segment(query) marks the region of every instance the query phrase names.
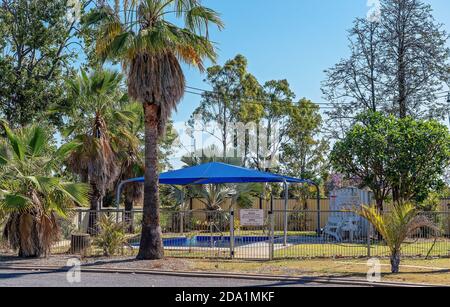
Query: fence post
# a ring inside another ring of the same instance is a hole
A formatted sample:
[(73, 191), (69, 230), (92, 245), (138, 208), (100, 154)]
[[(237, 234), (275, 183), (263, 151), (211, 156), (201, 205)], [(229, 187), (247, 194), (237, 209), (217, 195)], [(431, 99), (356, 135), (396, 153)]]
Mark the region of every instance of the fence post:
[(368, 220), (366, 220), (367, 228), (367, 255), (369, 259), (371, 256), (371, 226)]
[[(448, 225), (447, 236), (449, 236), (450, 238), (450, 210), (448, 212), (447, 210), (447, 227)], [(450, 209), (450, 206), (449, 204), (448, 208)]]
[(180, 234), (183, 235), (184, 233), (184, 212), (182, 211), (180, 211)]
[(82, 216), (82, 212), (80, 209), (78, 212), (78, 232), (82, 233), (80, 232), (82, 232), (82, 227), (83, 227), (82, 223), (83, 221)]
[(230, 215), (230, 255), (231, 259), (233, 259), (235, 255), (235, 249), (234, 251), (235, 242), (234, 223), (234, 217), (235, 215), (234, 208), (231, 208)]
[[(213, 248), (214, 246), (213, 228), (213, 222), (211, 218), (210, 219), (210, 244), (211, 246), (209, 247)], [(213, 215), (210, 213), (209, 213), (209, 214)]]
[(269, 213), (269, 224), (270, 230), (269, 251), (269, 259), (271, 262), (274, 258), (274, 214), (273, 210), (270, 210)]
[[(126, 218), (125, 219), (126, 212), (125, 208), (124, 210), (120, 212), (122, 215), (121, 225), (122, 227), (122, 231), (124, 235), (127, 233), (127, 223), (125, 222)], [(121, 244), (121, 256), (124, 256), (124, 244)], [(117, 211), (117, 216), (119, 216), (119, 211), (118, 213)]]

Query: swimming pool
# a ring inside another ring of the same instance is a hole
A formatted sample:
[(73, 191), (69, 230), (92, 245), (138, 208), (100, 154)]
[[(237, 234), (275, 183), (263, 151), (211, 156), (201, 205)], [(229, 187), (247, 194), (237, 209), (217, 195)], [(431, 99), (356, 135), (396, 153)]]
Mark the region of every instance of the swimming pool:
[[(164, 247), (199, 247), (222, 248), (229, 248), (231, 244), (231, 237), (227, 236), (197, 236), (189, 238), (185, 237), (173, 238), (168, 238), (163, 240)], [(234, 244), (236, 247), (248, 245), (268, 241), (270, 238), (267, 236), (255, 236), (251, 237), (234, 237)]]
[[(184, 237), (164, 238), (163, 243), (164, 247), (169, 248), (191, 247), (210, 248), (230, 248), (231, 242), (231, 236), (195, 236), (193, 237)], [(239, 237), (239, 236), (234, 238), (234, 246), (237, 247), (258, 243), (266, 242), (270, 240), (270, 236), (253, 236)], [(133, 247), (138, 247), (140, 243), (135, 243), (137, 244), (132, 244)]]
[[(183, 237), (163, 238), (163, 244), (165, 248), (230, 248), (231, 236), (195, 236), (193, 237)], [(271, 238), (268, 236), (236, 236), (234, 243), (234, 247), (242, 247), (254, 244), (268, 242)], [(287, 241), (288, 245), (317, 244), (324, 243), (322, 238), (315, 236), (288, 236)], [(279, 245), (284, 243), (284, 236), (276, 236), (274, 239), (274, 244)], [(132, 244), (132, 247), (139, 248), (139, 243)]]

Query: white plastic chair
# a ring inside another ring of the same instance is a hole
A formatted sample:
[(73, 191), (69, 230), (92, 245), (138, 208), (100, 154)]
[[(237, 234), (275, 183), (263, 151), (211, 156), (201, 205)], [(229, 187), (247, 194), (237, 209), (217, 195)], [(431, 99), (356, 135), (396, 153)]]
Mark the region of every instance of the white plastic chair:
[(359, 218), (355, 216), (347, 216), (343, 221), (343, 223), (340, 229), (341, 234), (341, 238), (343, 237), (342, 233), (348, 232), (350, 241), (353, 241), (355, 236), (359, 236), (358, 232), (360, 228), (358, 222), (359, 224)]
[(336, 241), (340, 242), (342, 241), (341, 230), (343, 223), (342, 217), (338, 216), (331, 216), (329, 219), (327, 224), (324, 229), (324, 234), (327, 236), (334, 238)]

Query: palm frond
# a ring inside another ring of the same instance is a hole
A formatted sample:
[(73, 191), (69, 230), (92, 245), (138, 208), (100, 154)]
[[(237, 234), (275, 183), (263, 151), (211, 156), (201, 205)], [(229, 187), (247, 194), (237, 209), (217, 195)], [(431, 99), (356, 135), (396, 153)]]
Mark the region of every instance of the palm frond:
[(33, 127), (31, 139), (28, 144), (29, 149), (31, 155), (36, 155), (40, 153), (47, 141), (46, 138), (47, 137), (45, 132), (44, 131), (41, 127), (35, 127), (34, 129)]
[(33, 204), (32, 200), (26, 196), (24, 195), (11, 193), (4, 191), (3, 192), (3, 196), (1, 200), (0, 198), (0, 208), (2, 211), (9, 212), (22, 212), (30, 208)]
[(25, 145), (21, 142), (20, 138), (11, 130), (6, 122), (2, 121), (1, 124), (4, 130), (8, 140), (10, 143), (13, 150), (14, 155), (21, 161), (25, 158), (26, 149)]

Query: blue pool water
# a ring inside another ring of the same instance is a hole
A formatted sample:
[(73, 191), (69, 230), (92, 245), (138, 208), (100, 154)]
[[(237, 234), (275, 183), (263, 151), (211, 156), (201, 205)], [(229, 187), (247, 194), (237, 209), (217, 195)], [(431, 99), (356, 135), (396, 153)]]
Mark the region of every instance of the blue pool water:
[[(183, 237), (177, 238), (169, 238), (163, 240), (164, 246), (169, 247), (207, 247), (226, 248), (230, 247), (230, 243), (231, 239), (229, 236), (213, 236), (215, 237), (207, 236), (197, 236), (190, 238)], [(268, 241), (270, 237), (261, 237), (235, 237), (235, 247), (242, 246), (262, 242)]]
[[(163, 245), (166, 247), (188, 247), (225, 248), (229, 248), (231, 239), (229, 236), (196, 236), (191, 238), (184, 237), (168, 238), (163, 239)], [(257, 243), (269, 241), (270, 238), (267, 236), (256, 236), (252, 237), (235, 237), (235, 247), (243, 246)], [(138, 247), (140, 243), (138, 243), (131, 246)]]
[[(287, 244), (293, 245), (310, 244), (319, 243), (323, 243), (324, 240), (320, 237), (314, 236), (288, 236), (287, 239)], [(275, 237), (274, 240), (274, 244), (283, 244), (284, 242), (284, 237)]]
[[(166, 238), (162, 240), (165, 247), (190, 247), (213, 248), (229, 248), (231, 238), (228, 236), (196, 236), (191, 238), (183, 237)], [(257, 243), (268, 242), (271, 238), (268, 236), (248, 236), (244, 237), (235, 237), (235, 247), (244, 246)], [(310, 236), (289, 236), (287, 242), (289, 244), (295, 245), (313, 243), (321, 243), (321, 238)], [(282, 244), (284, 241), (284, 237), (274, 237), (274, 244)], [(138, 247), (140, 243), (132, 244), (133, 247)]]

